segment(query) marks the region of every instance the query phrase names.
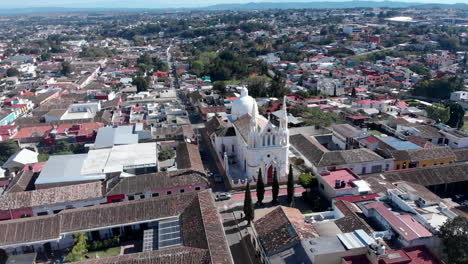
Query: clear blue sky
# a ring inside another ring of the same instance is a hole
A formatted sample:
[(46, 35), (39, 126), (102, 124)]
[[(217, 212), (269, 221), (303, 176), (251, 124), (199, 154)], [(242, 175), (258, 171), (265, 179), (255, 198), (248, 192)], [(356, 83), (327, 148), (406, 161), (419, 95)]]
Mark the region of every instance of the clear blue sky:
[[(0, 8), (44, 7), (95, 7), (138, 8), (161, 8), (184, 7), (199, 7), (216, 4), (225, 3), (238, 3), (261, 2), (302, 2), (325, 1), (347, 1), (345, 0), (169, 0), (171, 1), (165, 0), (17, 0), (13, 1), (7, 0), (0, 0)], [(417, 2), (434, 3), (462, 3), (467, 0), (391, 0), (394, 1)]]

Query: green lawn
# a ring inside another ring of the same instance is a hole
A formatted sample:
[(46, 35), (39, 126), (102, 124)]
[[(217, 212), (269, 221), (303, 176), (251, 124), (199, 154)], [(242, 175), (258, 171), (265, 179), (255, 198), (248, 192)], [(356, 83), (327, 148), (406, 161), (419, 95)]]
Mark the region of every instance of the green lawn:
[(462, 129), (464, 130), (468, 130), (468, 124), (465, 124)]
[(65, 262), (67, 263), (71, 262), (84, 260), (89, 259), (96, 259), (98, 255), (100, 259), (101, 258), (104, 258), (114, 256), (118, 256), (120, 253), (120, 247), (111, 247), (113, 248), (109, 248), (106, 250), (89, 252), (82, 256), (77, 259), (71, 260), (70, 261), (71, 253), (65, 258)]
[(373, 130), (369, 130), (370, 133), (375, 136), (381, 136), (384, 134), (380, 132), (381, 131)]
[(95, 259), (97, 255), (100, 258), (104, 258), (114, 256), (118, 256), (120, 253), (120, 247), (114, 247), (106, 250), (100, 251), (88, 252), (87, 254), (90, 258)]

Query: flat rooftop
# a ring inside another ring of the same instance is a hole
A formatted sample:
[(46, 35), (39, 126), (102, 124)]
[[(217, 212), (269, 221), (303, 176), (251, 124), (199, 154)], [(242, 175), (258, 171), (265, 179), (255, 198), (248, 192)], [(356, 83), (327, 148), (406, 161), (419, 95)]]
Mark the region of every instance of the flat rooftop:
[(405, 141), (392, 137), (379, 137), (380, 140), (397, 150), (404, 150), (417, 149), (421, 149), (421, 147), (409, 141)]
[[(356, 187), (353, 183), (351, 182), (359, 179), (356, 175), (349, 170), (347, 169), (342, 169), (338, 170), (332, 171), (328, 174), (324, 174), (320, 176), (333, 188), (336, 189), (350, 189)], [(347, 184), (343, 187), (337, 188), (335, 186), (335, 182), (338, 181), (343, 181)]]
[(153, 167), (157, 165), (157, 145), (155, 142), (149, 143), (122, 145), (114, 146), (111, 148), (92, 150), (88, 151), (88, 158), (84, 161), (81, 169), (81, 173), (84, 174), (107, 173), (123, 171), (125, 169), (148, 167)]
[(86, 154), (73, 154), (71, 155), (64, 155), (50, 156), (49, 160), (46, 163), (38, 177), (35, 182), (35, 184), (43, 184), (65, 182), (85, 181), (98, 180), (104, 179), (105, 175), (101, 173), (97, 173), (84, 175), (80, 172), (83, 165), (88, 155)]

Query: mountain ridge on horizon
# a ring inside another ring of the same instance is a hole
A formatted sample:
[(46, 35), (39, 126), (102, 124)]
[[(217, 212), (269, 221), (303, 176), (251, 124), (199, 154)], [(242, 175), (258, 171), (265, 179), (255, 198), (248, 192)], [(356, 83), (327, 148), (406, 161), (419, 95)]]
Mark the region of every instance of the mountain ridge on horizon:
[(161, 11), (171, 11), (210, 10), (214, 11), (231, 10), (240, 11), (257, 10), (280, 9), (338, 9), (361, 8), (408, 8), (412, 7), (425, 8), (440, 8), (442, 7), (468, 10), (468, 4), (462, 3), (455, 3), (451, 4), (443, 3), (427, 3), (417, 2), (387, 1), (356, 0), (352, 1), (321, 1), (299, 2), (260, 2), (238, 3), (233, 3), (217, 4), (200, 7), (161, 8), (141, 7), (109, 7), (99, 6), (101, 2), (96, 2), (95, 6), (85, 7), (65, 7), (55, 6), (33, 7), (24, 7), (0, 8), (0, 15), (23, 15), (39, 13), (84, 12), (123, 12), (150, 11), (154, 12)]

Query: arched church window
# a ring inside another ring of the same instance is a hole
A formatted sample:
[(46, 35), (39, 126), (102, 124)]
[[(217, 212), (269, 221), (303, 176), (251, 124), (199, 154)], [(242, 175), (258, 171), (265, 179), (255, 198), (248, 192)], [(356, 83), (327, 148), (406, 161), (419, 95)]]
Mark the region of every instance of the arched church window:
[(276, 145), (276, 138), (274, 134), (273, 136), (272, 145)]
[(271, 136), (266, 136), (268, 137), (267, 140), (268, 138), (267, 143), (268, 141), (268, 146), (272, 145), (271, 144)]
[(262, 146), (265, 146), (265, 136), (262, 136)]

